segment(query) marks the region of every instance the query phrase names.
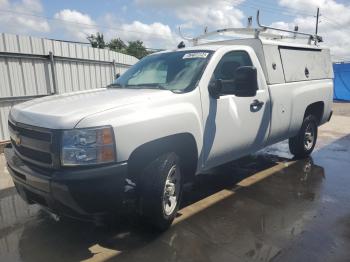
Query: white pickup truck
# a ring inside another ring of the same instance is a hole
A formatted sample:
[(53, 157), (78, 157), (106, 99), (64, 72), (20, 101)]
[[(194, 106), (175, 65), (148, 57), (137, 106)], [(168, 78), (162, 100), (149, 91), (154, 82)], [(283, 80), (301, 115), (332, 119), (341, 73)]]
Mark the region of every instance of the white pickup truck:
[(253, 38), (218, 42), (152, 54), (139, 61), (111, 85), (106, 88), (47, 97), (26, 102), (13, 107), (8, 118), (12, 142), (5, 151), (9, 171), (20, 195), (30, 203), (38, 203), (56, 214), (80, 218), (94, 218), (126, 210), (129, 205), (136, 206), (136, 210), (158, 228), (165, 229), (171, 224), (178, 210), (184, 182), (193, 180), (194, 175), (257, 151), (267, 146), (289, 138), (290, 151), (297, 157), (307, 157), (313, 150), (316, 142), (318, 126), (330, 120), (333, 89), (333, 73), (329, 50), (313, 45)]

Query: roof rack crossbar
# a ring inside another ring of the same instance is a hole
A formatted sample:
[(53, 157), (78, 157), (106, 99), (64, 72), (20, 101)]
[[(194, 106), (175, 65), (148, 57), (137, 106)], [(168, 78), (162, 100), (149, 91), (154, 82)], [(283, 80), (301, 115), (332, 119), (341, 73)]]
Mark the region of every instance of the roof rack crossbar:
[(284, 32), (290, 33), (296, 35), (296, 34), (306, 36), (308, 36), (310, 39), (311, 40), (318, 42), (322, 42), (322, 37), (320, 36), (307, 33), (296, 31), (295, 31), (284, 29), (272, 27), (270, 26), (262, 25), (260, 21), (260, 10), (258, 10), (257, 13), (257, 23), (260, 28), (267, 30), (267, 29)]
[[(191, 41), (194, 45), (198, 45), (199, 40), (207, 38), (211, 36), (218, 35), (225, 33), (234, 33), (240, 35), (252, 35), (256, 38), (263, 37), (268, 37), (276, 39), (295, 39), (296, 35), (305, 36), (308, 38), (310, 45), (312, 40), (316, 42), (314, 43), (322, 42), (322, 37), (320, 36), (306, 33), (284, 29), (276, 28), (269, 26), (262, 25), (260, 21), (260, 12), (258, 9), (257, 14), (257, 20), (258, 28), (228, 28), (220, 29), (210, 32), (205, 31), (205, 33), (194, 38), (186, 37), (182, 34), (180, 27), (179, 28), (179, 34), (184, 40)], [(272, 30), (289, 33), (293, 34), (293, 36), (288, 36), (266, 32), (268, 30)]]
[(181, 31), (181, 29), (179, 26), (179, 34), (182, 38), (186, 40), (191, 41), (195, 44), (197, 44), (199, 40), (207, 38), (211, 36), (218, 35), (224, 33), (228, 33), (230, 32), (238, 34), (250, 34), (257, 35), (258, 33), (256, 29), (248, 28), (231, 28), (219, 29), (214, 31), (208, 32), (206, 32), (203, 34), (193, 38), (187, 37), (184, 36)]

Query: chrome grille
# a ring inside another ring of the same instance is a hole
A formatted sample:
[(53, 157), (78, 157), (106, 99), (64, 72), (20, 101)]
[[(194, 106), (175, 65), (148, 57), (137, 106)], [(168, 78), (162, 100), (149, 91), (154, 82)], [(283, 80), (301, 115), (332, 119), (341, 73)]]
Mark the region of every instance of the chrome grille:
[(52, 133), (48, 130), (42, 128), (34, 127), (18, 123), (9, 122), (9, 127), (11, 142), (17, 153), (19, 157), (20, 157), (24, 160), (43, 167), (52, 167), (53, 163), (52, 150), (51, 151), (52, 143)]

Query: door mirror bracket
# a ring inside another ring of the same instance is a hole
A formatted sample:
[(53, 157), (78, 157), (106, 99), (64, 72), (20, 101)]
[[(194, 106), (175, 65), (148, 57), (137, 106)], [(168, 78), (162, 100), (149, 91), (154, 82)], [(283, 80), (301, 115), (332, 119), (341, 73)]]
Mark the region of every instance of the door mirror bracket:
[(212, 97), (216, 99), (218, 99), (220, 96), (222, 92), (222, 88), (223, 86), (222, 81), (221, 79), (217, 79), (212, 81), (211, 81), (209, 85), (209, 92)]

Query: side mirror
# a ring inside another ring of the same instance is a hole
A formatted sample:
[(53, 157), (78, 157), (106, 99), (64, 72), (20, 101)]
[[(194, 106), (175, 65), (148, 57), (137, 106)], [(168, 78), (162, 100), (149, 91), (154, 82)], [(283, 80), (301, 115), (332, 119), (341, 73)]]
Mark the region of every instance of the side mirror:
[(219, 98), (222, 91), (223, 86), (222, 81), (221, 79), (216, 79), (215, 81), (211, 81), (209, 85), (209, 92), (210, 94), (213, 98), (217, 99)]
[(118, 73), (115, 75), (115, 79), (118, 79), (120, 77), (120, 73)]
[(252, 97), (256, 95), (258, 89), (257, 72), (256, 68), (252, 66), (243, 66), (238, 68), (237, 68), (235, 72), (235, 95), (239, 97)]

